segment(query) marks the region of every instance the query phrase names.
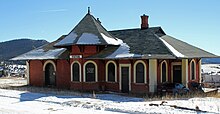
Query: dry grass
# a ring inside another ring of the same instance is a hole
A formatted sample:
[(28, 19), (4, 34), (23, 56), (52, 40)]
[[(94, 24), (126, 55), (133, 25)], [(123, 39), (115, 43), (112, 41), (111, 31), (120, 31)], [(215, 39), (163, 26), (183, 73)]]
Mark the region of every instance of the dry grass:
[(162, 95), (154, 94), (147, 94), (146, 96), (142, 97), (147, 101), (163, 100), (173, 100), (188, 99), (198, 97), (202, 98), (205, 97), (211, 97), (220, 98), (220, 93), (217, 92), (217, 91), (213, 91), (208, 93), (200, 92), (193, 92), (181, 95), (175, 94), (177, 95), (171, 94)]

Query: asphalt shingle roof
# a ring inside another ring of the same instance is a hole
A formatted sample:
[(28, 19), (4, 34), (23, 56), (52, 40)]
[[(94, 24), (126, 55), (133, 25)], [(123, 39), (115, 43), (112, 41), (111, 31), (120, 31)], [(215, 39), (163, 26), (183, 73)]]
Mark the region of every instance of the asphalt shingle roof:
[(160, 37), (168, 43), (179, 52), (183, 54), (185, 57), (183, 58), (208, 58), (217, 57), (217, 56), (204, 50), (194, 46), (182, 41), (172, 37), (168, 35), (163, 35), (165, 36)]
[[(75, 45), (105, 45), (106, 48), (97, 54), (91, 56), (86, 59), (120, 59), (116, 57), (125, 58), (136, 58), (149, 59), (153, 58), (158, 59), (166, 59), (189, 58), (197, 58), (218, 57), (213, 54), (191, 45), (187, 43), (174, 38), (165, 34), (161, 27), (151, 27), (147, 29), (139, 29), (141, 28), (133, 29), (117, 30), (111, 31), (107, 31), (101, 24), (101, 23), (88, 13), (75, 27), (68, 35), (61, 36), (58, 40), (34, 50), (20, 56), (16, 59), (22, 59), (22, 57), (26, 57), (26, 59), (68, 59), (69, 57), (69, 53), (68, 46)], [(40, 58), (35, 53), (34, 57), (32, 52), (36, 52), (40, 50), (40, 55), (39, 53)], [(56, 50), (58, 50), (57, 54), (51, 53)], [(49, 56), (42, 57), (45, 55), (51, 55)], [(57, 49), (62, 48), (62, 51)]]

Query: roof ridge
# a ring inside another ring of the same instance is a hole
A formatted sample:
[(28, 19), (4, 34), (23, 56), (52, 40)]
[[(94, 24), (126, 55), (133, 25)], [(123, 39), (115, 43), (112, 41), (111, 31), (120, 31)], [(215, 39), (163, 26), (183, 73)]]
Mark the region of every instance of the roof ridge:
[[(98, 30), (100, 35), (102, 36), (101, 33), (102, 33), (98, 27), (99, 25), (101, 28), (102, 29), (107, 33), (107, 36), (112, 36), (108, 38), (114, 38), (112, 39), (118, 40), (118, 38), (117, 38), (113, 35), (106, 29), (105, 30), (105, 26), (104, 28), (101, 23), (97, 21), (93, 15), (90, 15), (93, 17), (93, 21), (95, 21), (95, 25), (97, 29)], [(108, 44), (106, 40), (104, 39), (107, 44)], [(104, 32), (103, 34), (105, 34)]]
[(127, 28), (123, 29), (113, 30), (107, 31), (110, 32), (121, 31), (134, 30), (147, 30), (157, 28), (161, 28), (161, 26), (157, 26), (155, 27), (149, 27), (148, 29), (134, 28)]

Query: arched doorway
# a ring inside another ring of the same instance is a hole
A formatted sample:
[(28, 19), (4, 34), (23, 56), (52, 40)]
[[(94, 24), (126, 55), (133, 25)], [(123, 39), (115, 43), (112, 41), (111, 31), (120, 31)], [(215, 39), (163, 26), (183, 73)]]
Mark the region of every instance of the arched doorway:
[(48, 86), (55, 86), (56, 84), (56, 79), (55, 72), (53, 64), (49, 63), (48, 63), (45, 68), (45, 85)]

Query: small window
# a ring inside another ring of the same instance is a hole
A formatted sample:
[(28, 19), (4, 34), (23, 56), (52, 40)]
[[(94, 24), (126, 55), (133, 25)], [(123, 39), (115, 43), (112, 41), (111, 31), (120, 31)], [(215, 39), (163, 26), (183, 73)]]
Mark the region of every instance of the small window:
[(108, 81), (111, 82), (115, 82), (115, 65), (113, 63), (109, 63), (108, 66)]
[(167, 81), (166, 79), (167, 75), (166, 77), (167, 74), (167, 71), (166, 64), (164, 61), (162, 64), (162, 82), (166, 82)]
[(144, 83), (144, 71), (145, 73), (144, 69), (144, 65), (142, 63), (138, 63), (136, 66), (136, 83)]
[(79, 64), (78, 63), (74, 63), (72, 66), (72, 77), (73, 75), (72, 80), (75, 81), (79, 81), (79, 75), (80, 77), (79, 72), (80, 74), (79, 68)]
[(195, 78), (195, 65), (194, 61), (192, 61), (191, 66), (191, 77), (193, 81)]
[(95, 76), (96, 72), (95, 65), (92, 63), (88, 63), (87, 65), (86, 63), (85, 69), (86, 77), (85, 75), (86, 79), (86, 82), (91, 82), (95, 81)]

